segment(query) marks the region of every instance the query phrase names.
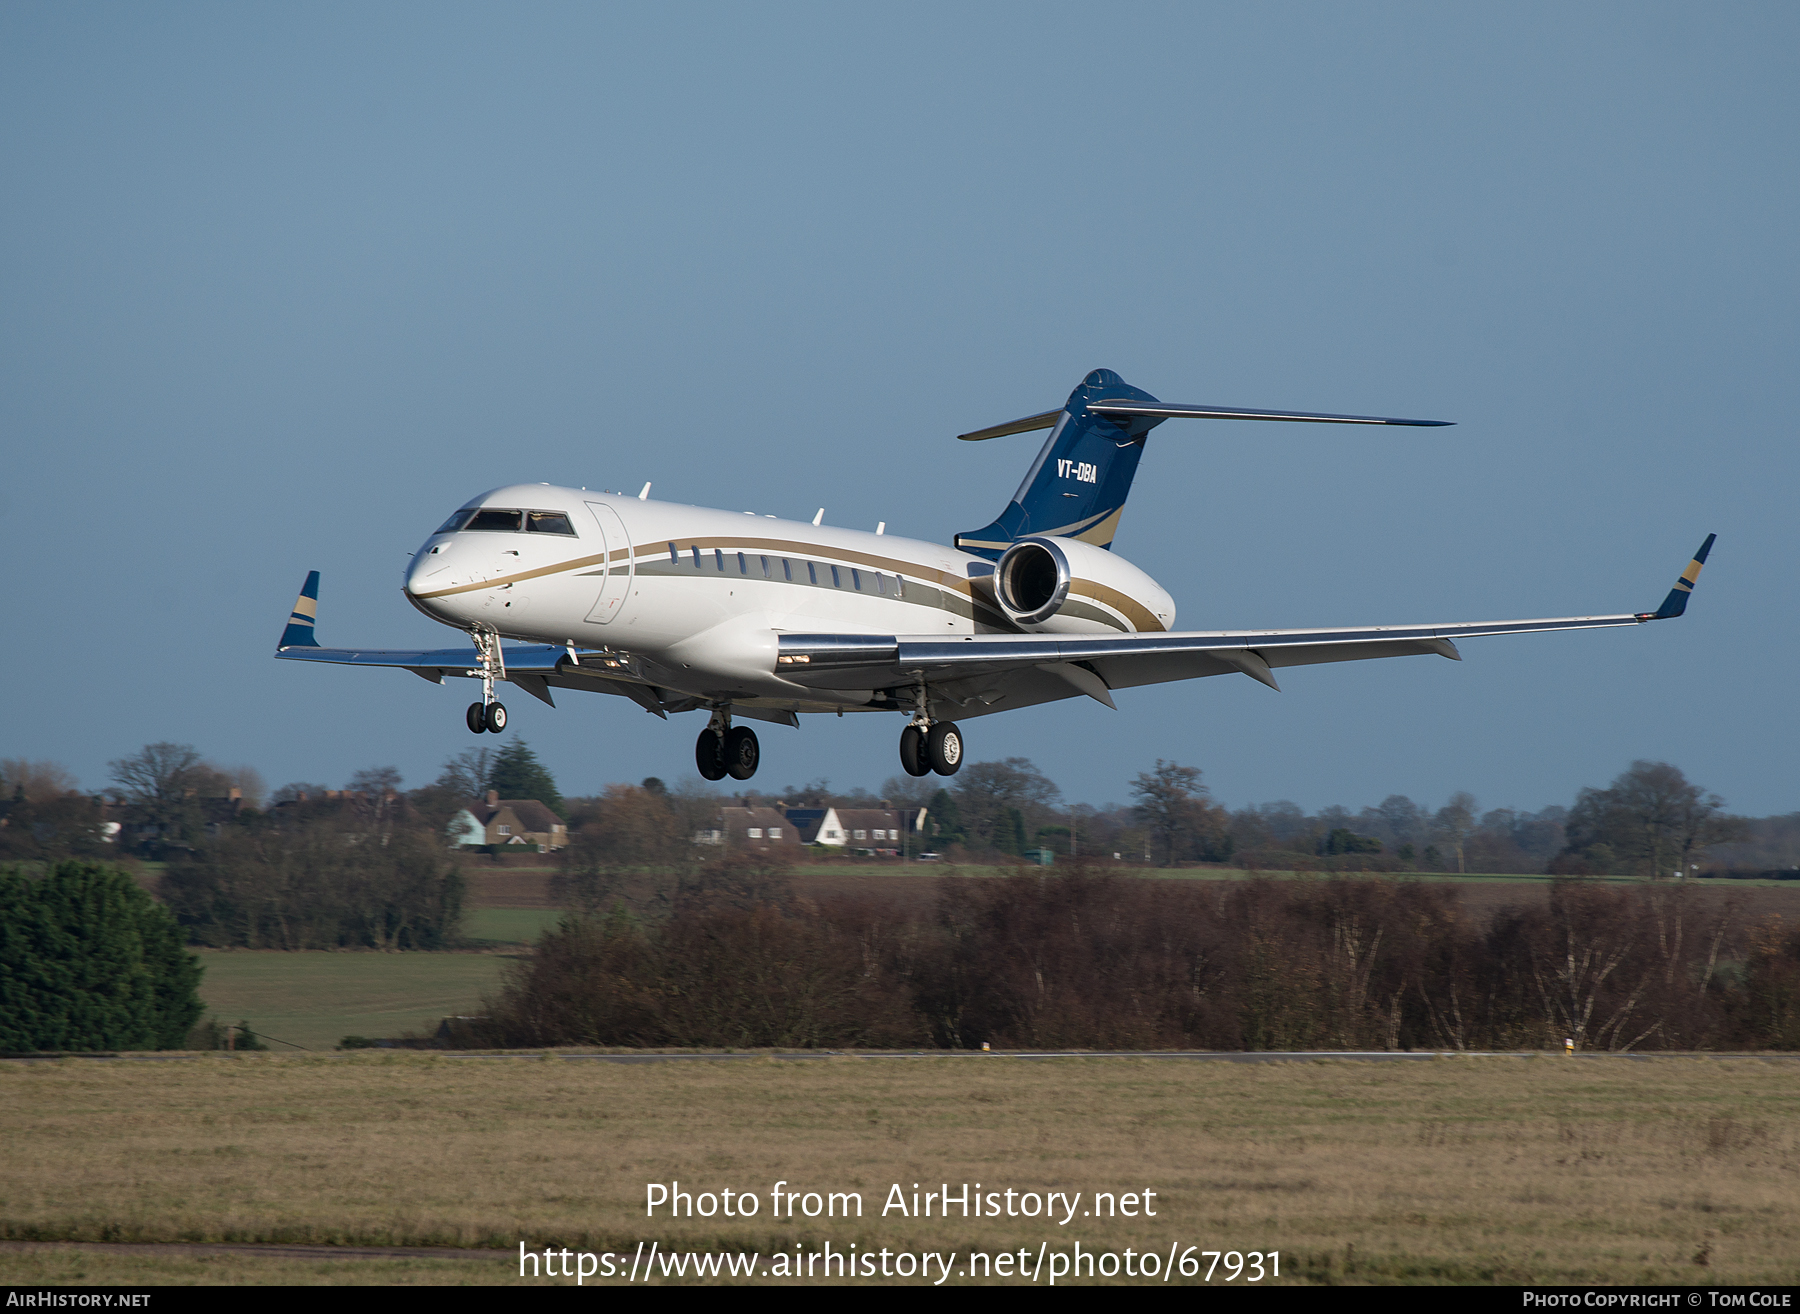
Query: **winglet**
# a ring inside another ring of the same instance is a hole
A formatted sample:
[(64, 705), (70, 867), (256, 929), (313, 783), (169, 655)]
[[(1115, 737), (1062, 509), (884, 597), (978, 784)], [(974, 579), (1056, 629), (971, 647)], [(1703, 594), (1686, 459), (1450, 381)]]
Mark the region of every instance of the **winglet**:
[(315, 630), (318, 593), (320, 574), (316, 569), (308, 574), (278, 646), (278, 650), (299, 646), (318, 647)]
[(1715, 540), (1717, 534), (1709, 534), (1658, 610), (1653, 613), (1642, 613), (1638, 615), (1638, 620), (1665, 619), (1679, 617), (1684, 613), (1687, 602)]

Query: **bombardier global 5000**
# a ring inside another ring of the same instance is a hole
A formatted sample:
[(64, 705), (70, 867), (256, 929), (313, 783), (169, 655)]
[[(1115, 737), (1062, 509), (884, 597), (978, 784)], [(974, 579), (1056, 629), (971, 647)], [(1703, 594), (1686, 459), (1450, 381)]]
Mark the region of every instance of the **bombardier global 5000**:
[(888, 711), (907, 716), (898, 751), (909, 774), (955, 773), (965, 752), (958, 720), (1084, 695), (1112, 707), (1115, 691), (1203, 676), (1242, 674), (1277, 689), (1275, 670), (1318, 663), (1424, 654), (1459, 659), (1456, 638), (1620, 626), (1680, 616), (1715, 538), (1709, 535), (1660, 607), (1650, 612), (1481, 623), (1365, 626), (1347, 629), (1178, 631), (1172, 596), (1148, 574), (1110, 550), (1150, 430), (1172, 417), (1419, 426), (1445, 422), (1165, 404), (1106, 370), (1094, 370), (1058, 409), (959, 436), (975, 441), (1048, 428), (1049, 436), (1012, 500), (992, 524), (955, 536), (952, 546), (821, 525), (679, 505), (636, 497), (540, 484), (504, 486), (469, 500), (428, 537), (406, 569), (404, 595), (425, 615), (469, 635), (470, 644), (408, 652), (319, 647), (315, 635), (319, 573), (309, 574), (275, 655), (285, 659), (405, 669), (440, 685), (448, 675), (479, 679), (483, 696), (466, 710), (470, 731), (501, 732), (508, 716), (494, 689), (507, 681), (551, 706), (554, 689), (618, 694), (654, 714), (705, 711), (695, 759), (703, 777), (750, 779), (760, 755), (750, 720), (797, 726), (800, 714)]

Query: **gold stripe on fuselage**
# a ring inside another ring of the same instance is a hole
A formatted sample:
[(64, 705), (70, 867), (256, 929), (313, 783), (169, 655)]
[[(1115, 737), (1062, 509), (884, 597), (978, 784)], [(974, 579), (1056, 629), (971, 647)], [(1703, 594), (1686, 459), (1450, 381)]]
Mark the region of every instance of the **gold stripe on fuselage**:
[(1082, 579), (1071, 580), (1070, 597), (1083, 597), (1111, 608), (1127, 618), (1138, 632), (1162, 631), (1167, 628), (1140, 603), (1127, 595), (1100, 583)]
[[(680, 554), (697, 547), (704, 551), (720, 549), (811, 560), (829, 565), (866, 566), (947, 588), (968, 598), (970, 591), (967, 580), (937, 568), (840, 548), (825, 549), (818, 545), (794, 541), (717, 537), (675, 540)], [(505, 587), (511, 584), (620, 560), (652, 561), (667, 557), (667, 540), (654, 545), (642, 544), (529, 570), (416, 595), (423, 601), (465, 593)]]

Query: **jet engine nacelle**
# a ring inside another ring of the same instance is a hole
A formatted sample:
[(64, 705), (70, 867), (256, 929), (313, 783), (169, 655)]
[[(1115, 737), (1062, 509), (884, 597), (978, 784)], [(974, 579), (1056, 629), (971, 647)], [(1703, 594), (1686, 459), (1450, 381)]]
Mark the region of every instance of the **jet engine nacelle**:
[(1029, 632), (1083, 634), (1172, 630), (1176, 612), (1172, 597), (1146, 573), (1109, 550), (1077, 540), (1052, 536), (1031, 536), (1016, 541), (1000, 558), (993, 576), (997, 603), (1010, 620)]

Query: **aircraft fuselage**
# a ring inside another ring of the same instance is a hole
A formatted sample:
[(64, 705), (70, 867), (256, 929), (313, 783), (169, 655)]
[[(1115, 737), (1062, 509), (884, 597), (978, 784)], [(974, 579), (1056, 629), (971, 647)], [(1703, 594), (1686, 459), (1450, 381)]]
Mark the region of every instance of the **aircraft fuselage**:
[[(663, 688), (707, 698), (730, 698), (800, 711), (855, 707), (868, 701), (867, 691), (822, 692), (781, 678), (775, 654), (779, 632), (961, 635), (1011, 629), (982, 597), (993, 563), (949, 547), (910, 538), (540, 484), (499, 488), (477, 499), (451, 520), (421, 546), (405, 573), (405, 594), (420, 611), (445, 624), (543, 644), (612, 649), (630, 655), (635, 676)], [(518, 528), (508, 529), (502, 512), (518, 513)]]

